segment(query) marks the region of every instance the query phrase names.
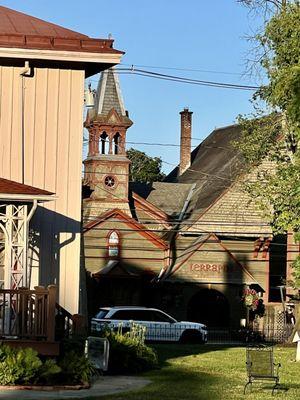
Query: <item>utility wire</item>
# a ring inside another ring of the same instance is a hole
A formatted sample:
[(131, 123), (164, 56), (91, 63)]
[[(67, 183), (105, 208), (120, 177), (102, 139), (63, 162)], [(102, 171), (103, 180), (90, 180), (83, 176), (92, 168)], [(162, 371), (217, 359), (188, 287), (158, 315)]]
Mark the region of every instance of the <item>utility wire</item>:
[[(228, 89), (245, 90), (249, 90), (251, 91), (259, 89), (259, 86), (245, 85), (222, 82), (204, 80), (194, 79), (186, 77), (174, 75), (164, 74), (137, 68), (131, 67), (133, 68), (125, 68), (119, 67), (114, 69), (120, 74), (132, 75), (136, 75), (150, 78), (157, 79), (166, 80), (175, 82), (182, 83), (197, 85), (211, 87)], [(104, 74), (108, 72), (103, 71)]]
[(243, 73), (233, 72), (224, 71), (220, 71), (204, 69), (203, 69), (181, 68), (177, 67), (155, 66), (147, 65), (129, 64), (121, 63), (119, 65), (127, 67), (136, 68), (136, 67), (141, 68), (158, 69), (173, 70), (180, 71), (195, 72), (208, 73), (219, 74), (230, 75), (243, 76)]

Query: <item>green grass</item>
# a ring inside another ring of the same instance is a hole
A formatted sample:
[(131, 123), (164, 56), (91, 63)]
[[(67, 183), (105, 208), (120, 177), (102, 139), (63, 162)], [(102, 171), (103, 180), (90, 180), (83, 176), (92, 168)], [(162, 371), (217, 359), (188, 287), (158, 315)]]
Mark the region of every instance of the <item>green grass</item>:
[(160, 364), (160, 369), (142, 375), (150, 379), (152, 383), (140, 390), (133, 391), (109, 396), (99, 397), (99, 400), (185, 400), (229, 400), (240, 399), (255, 400), (280, 398), (285, 399), (299, 399), (300, 379), (300, 363), (295, 362), (296, 348), (275, 347), (275, 361), (280, 362), (282, 366), (280, 370), (280, 382), (283, 386), (288, 388), (288, 392), (280, 391), (274, 397), (271, 393), (270, 384), (266, 383), (262, 384), (258, 383), (254, 384), (252, 394), (243, 395), (243, 389), (246, 382), (245, 355), (245, 349), (240, 347), (227, 347), (207, 345), (203, 346), (197, 345), (156, 345), (155, 348), (159, 354)]

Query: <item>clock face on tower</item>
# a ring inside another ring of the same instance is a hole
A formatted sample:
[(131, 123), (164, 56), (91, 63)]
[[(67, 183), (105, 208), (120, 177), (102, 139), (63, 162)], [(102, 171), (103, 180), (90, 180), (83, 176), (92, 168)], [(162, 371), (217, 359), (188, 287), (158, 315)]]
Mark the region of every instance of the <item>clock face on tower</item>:
[(104, 183), (107, 188), (114, 188), (116, 184), (116, 180), (113, 176), (109, 175), (107, 175), (104, 180)]

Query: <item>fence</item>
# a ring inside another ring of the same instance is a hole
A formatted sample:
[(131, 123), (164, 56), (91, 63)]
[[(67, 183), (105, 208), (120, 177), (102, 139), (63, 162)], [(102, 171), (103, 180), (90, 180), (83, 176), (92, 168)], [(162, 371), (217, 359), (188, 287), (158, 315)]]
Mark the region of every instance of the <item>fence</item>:
[(208, 329), (208, 343), (215, 344), (239, 344), (255, 342), (286, 343), (289, 339), (293, 331), (294, 326), (290, 324), (286, 324), (285, 326), (279, 327), (270, 326), (266, 326), (261, 330), (256, 329), (254, 330), (243, 328), (238, 330), (214, 329)]
[(52, 285), (47, 288), (41, 287), (37, 287), (33, 290), (26, 289), (21, 288), (17, 290), (9, 290), (4, 289), (0, 290), (0, 337), (4, 338), (19, 339), (45, 340), (50, 342), (54, 341), (55, 325), (55, 309), (56, 287)]

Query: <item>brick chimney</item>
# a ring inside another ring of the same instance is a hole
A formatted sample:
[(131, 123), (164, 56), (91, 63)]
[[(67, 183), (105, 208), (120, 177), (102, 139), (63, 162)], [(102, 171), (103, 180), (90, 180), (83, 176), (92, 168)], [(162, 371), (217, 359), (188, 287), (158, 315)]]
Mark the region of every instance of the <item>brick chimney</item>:
[(181, 175), (190, 167), (191, 161), (191, 140), (192, 112), (188, 108), (184, 108), (184, 110), (180, 112), (181, 118), (181, 125), (180, 148), (180, 158), (179, 171), (179, 175)]

